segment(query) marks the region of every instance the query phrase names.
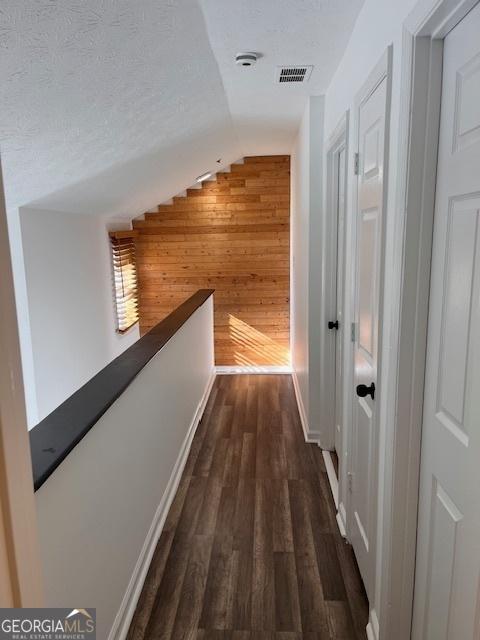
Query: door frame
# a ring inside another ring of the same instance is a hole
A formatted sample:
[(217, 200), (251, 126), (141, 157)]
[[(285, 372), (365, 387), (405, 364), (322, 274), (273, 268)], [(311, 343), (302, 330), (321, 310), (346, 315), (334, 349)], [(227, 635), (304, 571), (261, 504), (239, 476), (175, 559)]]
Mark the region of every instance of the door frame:
[(433, 227), (443, 59), (443, 39), (479, 1), (477, 0), (419, 0), (403, 26), (398, 172), (395, 209), (393, 259), (394, 263), (393, 304), (389, 319), (392, 340), (389, 367), (390, 373), (385, 391), (385, 425), (392, 425), (385, 432), (385, 449), (382, 504), (383, 518), (381, 524), (383, 550), (378, 571), (379, 616), (371, 612), (368, 631), (369, 638), (379, 638), (378, 617), (381, 621), (381, 637), (393, 640), (403, 640), (410, 637), (412, 623), (421, 439), (423, 420), (423, 405)]
[[(344, 249), (343, 288), (344, 330), (347, 325), (345, 319), (345, 309), (348, 297), (347, 293), (348, 281), (346, 267), (346, 259), (348, 236), (347, 218), (348, 214), (349, 166), (349, 129), (350, 111), (346, 110), (326, 143), (326, 205), (325, 228), (323, 235), (323, 254), (324, 258), (322, 283), (326, 314), (323, 319), (326, 338), (325, 352), (326, 370), (332, 372), (336, 365), (336, 343), (329, 334), (331, 333), (327, 328), (327, 323), (336, 313), (338, 225), (338, 192), (336, 185), (338, 176), (337, 166), (340, 150), (345, 149), (345, 169), (344, 200), (345, 204), (343, 241)], [(346, 454), (347, 438), (346, 434), (349, 421), (345, 414), (345, 395), (346, 391), (345, 376), (345, 364), (348, 360), (347, 353), (351, 351), (350, 331), (343, 330), (343, 368), (344, 378), (342, 404), (343, 418), (343, 425), (341, 450), (337, 452), (339, 463), (338, 479), (335, 474), (329, 451), (324, 449), (323, 455), (329, 460), (325, 460), (335, 503), (338, 511), (337, 519), (341, 533), (345, 536), (346, 510)], [(335, 403), (330, 400), (334, 397), (336, 381), (332, 376), (325, 376), (326, 393), (324, 406), (326, 413), (324, 417), (329, 441), (334, 449), (335, 440)]]
[(0, 355), (1, 359), (0, 376), (0, 562), (4, 569), (0, 575), (0, 607), (41, 607), (43, 603), (43, 589), (32, 472), (22, 374), (16, 310), (7, 221), (0, 160), (0, 267), (2, 274), (0, 281)]
[[(354, 107), (353, 146), (351, 157), (352, 166), (351, 173), (353, 179), (352, 198), (347, 224), (351, 229), (350, 245), (347, 250), (351, 261), (347, 266), (350, 285), (349, 296), (348, 321), (352, 326), (345, 373), (346, 388), (344, 409), (348, 418), (348, 424), (346, 428), (346, 471), (339, 492), (345, 499), (345, 514), (339, 509), (340, 518), (345, 517), (345, 528), (348, 539), (351, 535), (353, 518), (352, 507), (352, 497), (349, 484), (352, 473), (351, 467), (352, 461), (351, 451), (355, 396), (354, 385), (354, 339), (353, 332), (358, 330), (355, 324), (358, 241), (357, 208), (358, 204), (358, 178), (354, 169), (354, 155), (359, 152), (359, 111), (362, 104), (368, 99), (383, 80), (387, 82), (386, 95), (384, 145), (384, 163), (381, 240), (379, 263), (380, 269), (378, 311), (378, 344), (376, 393), (378, 400), (374, 418), (375, 444), (374, 458), (377, 462), (374, 474), (372, 493), (374, 501), (374, 523), (378, 520), (379, 507), (378, 492), (380, 472), (379, 441), (381, 422), (380, 406), (383, 392), (382, 383), (384, 366), (383, 357), (384, 307), (383, 309), (385, 260), (389, 183), (389, 154), (391, 103), (393, 67), (393, 46), (389, 45), (368, 76), (362, 87), (355, 96)], [(374, 553), (372, 557), (377, 555), (379, 536), (376, 526), (373, 538)], [(376, 575), (376, 567), (371, 571)]]

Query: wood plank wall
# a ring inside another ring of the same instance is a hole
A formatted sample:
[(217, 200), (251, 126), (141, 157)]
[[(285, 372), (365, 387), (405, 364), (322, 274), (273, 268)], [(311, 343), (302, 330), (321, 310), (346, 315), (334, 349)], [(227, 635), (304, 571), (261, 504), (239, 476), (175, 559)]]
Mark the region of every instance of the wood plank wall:
[(244, 164), (232, 164), (231, 171), (217, 174), (216, 180), (204, 182), (201, 189), (188, 189), (186, 197), (175, 197), (172, 205), (159, 205), (157, 213), (147, 213), (144, 221), (134, 221), (134, 228), (140, 232), (136, 238), (141, 332), (145, 332), (199, 288), (214, 288), (215, 332), (215, 356), (217, 365), (289, 365), (289, 274), (290, 156), (245, 157)]

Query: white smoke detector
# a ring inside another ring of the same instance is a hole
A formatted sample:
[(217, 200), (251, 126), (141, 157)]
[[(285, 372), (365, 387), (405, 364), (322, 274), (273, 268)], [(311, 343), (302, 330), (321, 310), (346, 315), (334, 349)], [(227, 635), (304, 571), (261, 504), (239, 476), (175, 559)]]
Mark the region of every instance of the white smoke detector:
[(258, 57), (256, 53), (252, 52), (241, 52), (236, 55), (236, 64), (241, 66), (248, 67), (255, 65)]

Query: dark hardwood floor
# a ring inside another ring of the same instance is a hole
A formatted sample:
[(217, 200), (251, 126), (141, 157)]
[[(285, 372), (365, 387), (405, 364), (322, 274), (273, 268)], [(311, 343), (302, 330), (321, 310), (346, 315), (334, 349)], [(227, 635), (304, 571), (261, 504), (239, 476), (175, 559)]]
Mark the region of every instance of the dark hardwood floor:
[(335, 511), (320, 450), (316, 445), (305, 443), (296, 405), (291, 377), (286, 375), (217, 376), (210, 398), (194, 439), (187, 465), (160, 539), (129, 631), (128, 640), (321, 640), (326, 639), (349, 640), (364, 639), (368, 615), (368, 604), (351, 548), (340, 536), (335, 519)]

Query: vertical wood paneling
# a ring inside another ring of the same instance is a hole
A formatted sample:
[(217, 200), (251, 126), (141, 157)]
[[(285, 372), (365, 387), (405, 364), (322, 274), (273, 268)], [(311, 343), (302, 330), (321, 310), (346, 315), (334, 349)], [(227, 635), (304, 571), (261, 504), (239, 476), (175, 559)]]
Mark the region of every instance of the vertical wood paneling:
[(204, 182), (201, 189), (188, 189), (186, 197), (175, 197), (172, 205), (159, 205), (157, 213), (146, 213), (144, 221), (134, 221), (134, 227), (139, 233), (137, 240), (137, 261), (139, 282), (140, 324), (142, 333), (147, 331), (199, 288), (215, 288), (215, 356), (217, 365), (285, 365), (289, 363), (289, 276), (290, 156), (245, 157), (244, 163), (232, 165), (230, 173), (218, 173), (215, 181)]

